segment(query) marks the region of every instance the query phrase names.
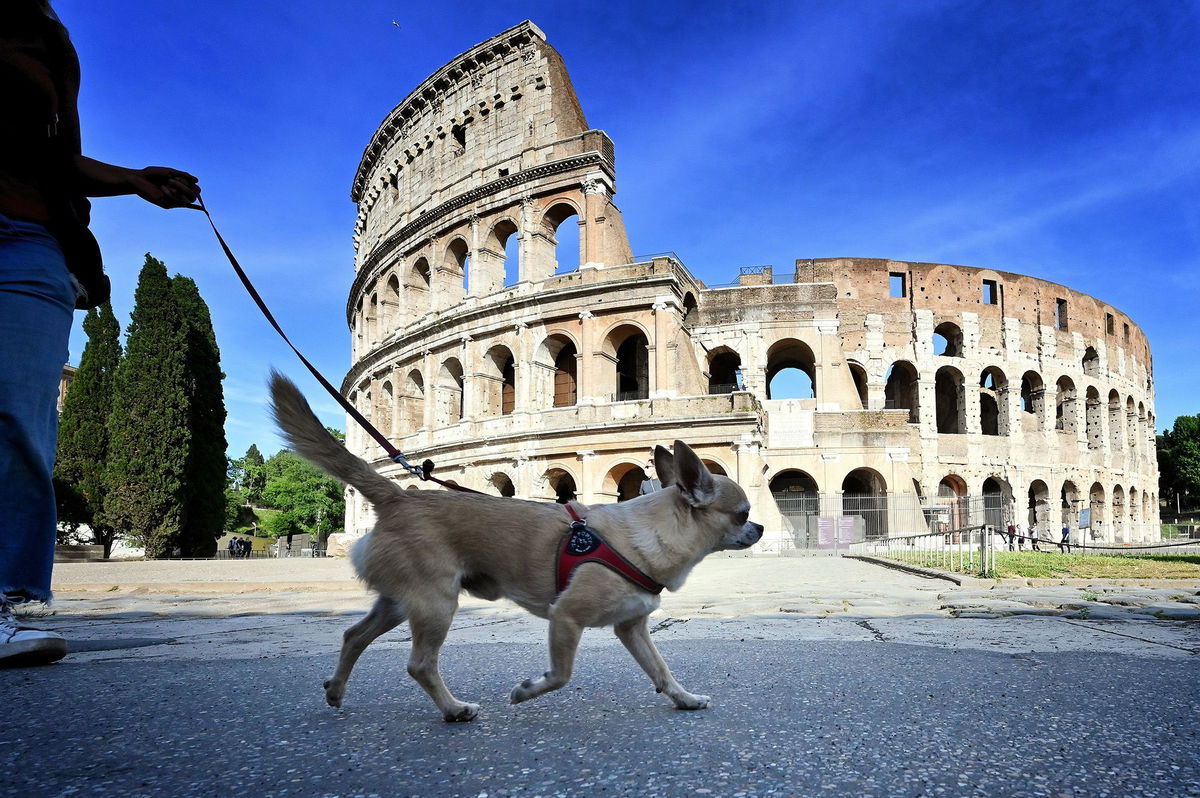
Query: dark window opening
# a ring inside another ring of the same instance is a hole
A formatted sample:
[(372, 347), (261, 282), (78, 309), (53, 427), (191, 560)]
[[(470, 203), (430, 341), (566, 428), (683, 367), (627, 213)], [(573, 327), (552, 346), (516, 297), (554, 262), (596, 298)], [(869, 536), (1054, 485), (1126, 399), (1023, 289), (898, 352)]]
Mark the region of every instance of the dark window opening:
[(997, 280), (983, 280), (982, 295), (982, 303), (992, 305), (998, 304), (998, 293), (999, 295)]
[(1060, 298), (1056, 300), (1055, 314), (1056, 328), (1063, 331), (1068, 330), (1068, 304), (1066, 299)]
[(505, 168), (501, 168), (500, 170), (499, 168), (499, 177), (504, 177), (509, 175), (509, 169)]
[(460, 125), (454, 125), (451, 131), (453, 137), (460, 147), (465, 148), (465, 128)]
[(906, 274), (902, 273), (889, 273), (890, 296), (893, 298), (902, 298), (907, 297)]
[(1106, 334), (1111, 335), (1115, 334), (1115, 320), (1113, 314), (1109, 313), (1105, 313), (1105, 322)]

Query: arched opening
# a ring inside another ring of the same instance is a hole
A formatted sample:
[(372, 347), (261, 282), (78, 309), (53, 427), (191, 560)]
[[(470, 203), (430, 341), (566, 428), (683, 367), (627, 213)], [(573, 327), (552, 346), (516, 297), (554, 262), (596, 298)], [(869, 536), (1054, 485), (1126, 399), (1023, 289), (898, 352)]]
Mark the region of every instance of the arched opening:
[(615, 497), (618, 502), (622, 502), (637, 498), (640, 494), (642, 483), (648, 480), (646, 472), (640, 466), (632, 464), (620, 464), (610, 470), (604, 481), (604, 493)]
[(1128, 452), (1132, 455), (1136, 455), (1137, 448), (1139, 442), (1137, 433), (1136, 416), (1136, 411), (1133, 396), (1129, 395), (1126, 401), (1126, 432), (1125, 445)]
[(686, 326), (695, 322), (695, 312), (698, 306), (696, 296), (691, 292), (686, 292), (683, 298), (683, 316), (680, 322)]
[(443, 262), (443, 268), (448, 276), (445, 284), (448, 299), (453, 303), (460, 301), (469, 294), (470, 284), (470, 266), (469, 247), (466, 241), (460, 237), (455, 239), (447, 246), (446, 255)]
[(465, 394), (463, 371), (461, 364), (456, 358), (450, 358), (442, 364), (439, 374), (437, 389), (437, 426), (447, 426), (458, 423), (464, 418)]
[[(581, 227), (576, 209), (567, 203), (558, 203), (550, 208), (543, 218), (543, 229), (553, 248), (553, 268), (548, 272), (554, 274), (563, 274), (577, 271), (581, 264)], [(564, 224), (569, 220), (575, 220), (569, 224)]]
[(405, 285), (406, 294), (408, 295), (409, 307), (415, 310), (418, 315), (429, 311), (431, 307), (431, 269), (426, 258), (422, 257), (416, 260), (409, 271)]
[(577, 364), (578, 358), (574, 343), (568, 340), (560, 348), (554, 359), (553, 407), (574, 406), (577, 402)]
[(770, 491), (780, 514), (792, 533), (794, 544), (797, 548), (817, 548), (820, 544), (817, 523), (819, 513), (819, 493), (817, 484), (811, 475), (799, 469), (790, 469), (781, 472), (773, 477), (769, 484)]
[(1093, 450), (1102, 448), (1103, 442), (1101, 423), (1101, 403), (1099, 394), (1094, 386), (1089, 386), (1085, 396), (1085, 429), (1088, 449)]
[(1114, 454), (1122, 452), (1122, 430), (1123, 426), (1121, 414), (1121, 405), (1119, 393), (1114, 389), (1108, 394), (1108, 405), (1109, 441), (1110, 449)]
[(937, 370), (935, 377), (935, 416), (938, 434), (965, 434), (965, 408), (964, 379), (962, 373), (955, 367), (945, 366)]
[(1028, 371), (1022, 376), (1020, 401), (1022, 412), (1036, 419), (1039, 423), (1044, 415), (1044, 385), (1040, 375), (1032, 371)]
[(409, 434), (424, 426), (424, 406), (425, 400), (424, 381), (419, 370), (414, 369), (408, 373), (400, 405), (401, 425), (400, 434), (404, 435)]
[(842, 481), (842, 498), (843, 514), (857, 516), (862, 520), (856, 527), (861, 530), (862, 538), (869, 540), (887, 537), (888, 525), (888, 504), (885, 481), (881, 475), (869, 468), (861, 468), (851, 471)]
[(861, 408), (865, 410), (869, 408), (868, 391), (868, 377), (866, 369), (860, 364), (854, 361), (848, 361), (848, 366), (859, 400)]
[(993, 477), (989, 477), (983, 481), (982, 490), (984, 509), (984, 523), (990, 525), (999, 530), (1005, 529), (1010, 522), (1015, 522), (1006, 510), (1006, 506), (1010, 505), (1011, 493), (1006, 482)]
[(1088, 526), (1090, 532), (1089, 536), (1091, 540), (1103, 539), (1103, 525), (1106, 521), (1105, 512), (1105, 491), (1101, 483), (1095, 481), (1089, 489), (1089, 513)]
[(368, 318), (369, 342), (372, 347), (380, 340), (379, 303), (378, 295), (373, 293), (370, 298), (369, 303)]
[(365, 342), (365, 331), (366, 327), (363, 309), (363, 301), (361, 298), (357, 301), (351, 323), (352, 341), (352, 346), (353, 352), (357, 354), (363, 350)]
[(708, 394), (725, 394), (742, 389), (740, 368), (741, 364), (740, 355), (727, 347), (721, 347), (709, 353), (709, 375)]
[(1113, 529), (1113, 540), (1117, 542), (1122, 542), (1125, 540), (1127, 527), (1126, 519), (1125, 496), (1123, 488), (1119, 485), (1113, 487), (1112, 498), (1112, 516), (1111, 525)]
[(1153, 436), (1148, 435), (1146, 414), (1145, 407), (1143, 402), (1138, 402), (1137, 408), (1138, 414), (1138, 422), (1137, 427), (1139, 446), (1143, 448), (1149, 445), (1152, 449), (1154, 446), (1154, 441)]
[(886, 376), (885, 387), (885, 409), (906, 409), (909, 413), (909, 423), (919, 423), (919, 385), (918, 372), (912, 364), (906, 361), (896, 361), (889, 368)]
[(949, 474), (940, 480), (937, 491), (938, 505), (948, 509), (948, 517), (946, 522), (948, 530), (958, 530), (966, 528), (969, 524), (969, 503), (967, 495), (967, 486), (964, 480), (956, 474)]
[(933, 336), (933, 354), (948, 357), (963, 357), (963, 336), (960, 326), (951, 322), (943, 322), (935, 328)]
[(375, 407), (374, 422), (377, 429), (390, 438), (395, 436), (395, 431), (393, 427), (394, 389), (390, 380), (382, 383)]
[(1009, 434), (1007, 398), (1007, 381), (1003, 371), (996, 367), (989, 367), (981, 373), (979, 388), (981, 434), (986, 435), (998, 436)]
[(1141, 512), (1140, 514), (1141, 505), (1140, 500), (1142, 495), (1136, 487), (1130, 487), (1128, 491), (1128, 499), (1127, 503), (1129, 524), (1127, 533), (1130, 540), (1138, 540), (1141, 536)]
[(1099, 376), (1100, 370), (1100, 360), (1097, 352), (1093, 347), (1088, 346), (1082, 359), (1081, 364), (1085, 375), (1094, 377)]
[(793, 399), (816, 398), (816, 380), (815, 357), (810, 347), (804, 342), (794, 339), (784, 339), (771, 346), (768, 352), (768, 362), (766, 374), (767, 386), (767, 399)]
[(715, 475), (728, 476), (725, 468), (721, 464), (714, 460), (708, 459), (702, 459), (702, 461), (711, 473)]
[(578, 489), (574, 477), (566, 470), (555, 468), (549, 470), (543, 475), (550, 495), (556, 502), (564, 504), (577, 498)]
[(502, 219), (493, 226), (491, 234), (497, 248), (502, 253), (503, 261), (503, 273), (502, 286), (510, 286), (516, 284), (520, 279), (520, 234), (516, 223), (509, 219)]
[(1076, 390), (1073, 382), (1068, 376), (1061, 376), (1056, 383), (1056, 392), (1055, 429), (1069, 435), (1075, 435), (1077, 425)]
[(516, 493), (514, 484), (508, 475), (502, 472), (496, 472), (489, 478), (489, 482), (494, 490), (502, 497), (514, 497)]
[(401, 294), (399, 278), (394, 273), (389, 276), (385, 286), (382, 315), (383, 337), (387, 336), (399, 326), (400, 310), (400, 298)]
[[(1078, 525), (1078, 517), (1082, 502), (1078, 489), (1074, 482), (1066, 479), (1063, 484), (1060, 493), (1061, 514), (1060, 526), (1075, 529)], [(1052, 533), (1057, 530), (1051, 530)]]
[(482, 410), (485, 416), (507, 415), (512, 413), (515, 408), (516, 387), (515, 382), (515, 362), (513, 354), (506, 346), (498, 345), (488, 350), (483, 359), (481, 376), (483, 393), (482, 399)]
[(1050, 531), (1052, 522), (1051, 517), (1048, 486), (1041, 480), (1034, 480), (1030, 485), (1027, 496), (1027, 518), (1026, 522), (1031, 531), (1035, 528), (1045, 536)]
[(641, 400), (649, 398), (649, 359), (648, 342), (645, 334), (638, 328), (632, 325), (622, 325), (608, 335), (606, 351), (611, 351), (614, 357), (615, 387), (615, 401)]

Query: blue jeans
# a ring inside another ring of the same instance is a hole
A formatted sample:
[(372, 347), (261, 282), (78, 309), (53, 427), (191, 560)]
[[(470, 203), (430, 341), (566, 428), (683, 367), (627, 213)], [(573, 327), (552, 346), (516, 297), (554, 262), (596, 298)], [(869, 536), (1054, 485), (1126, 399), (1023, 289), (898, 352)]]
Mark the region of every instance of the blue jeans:
[(0, 215), (0, 594), (49, 601), (57, 519), (52, 477), (57, 437), (57, 396), (63, 368), (69, 356), (68, 343), (77, 293), (59, 245), (43, 226)]

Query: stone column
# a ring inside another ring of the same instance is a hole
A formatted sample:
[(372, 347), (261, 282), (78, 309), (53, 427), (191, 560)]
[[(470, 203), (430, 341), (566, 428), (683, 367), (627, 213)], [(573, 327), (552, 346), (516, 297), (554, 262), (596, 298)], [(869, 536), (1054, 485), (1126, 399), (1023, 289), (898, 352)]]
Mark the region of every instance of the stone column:
[(581, 220), (582, 228), (580, 238), (581, 248), (580, 259), (581, 269), (603, 267), (603, 229), (604, 211), (608, 198), (608, 190), (602, 179), (602, 175), (588, 175), (581, 183), (584, 199), (584, 209)]
[(425, 398), (423, 404), (423, 426), (428, 437), (435, 428), (437, 419), (437, 406), (440, 399), (439, 383), (440, 377), (439, 365), (436, 361), (434, 354), (431, 350), (424, 350), (422, 354), (423, 360), (423, 370), (425, 377)]
[(483, 416), (482, 399), (482, 389), (481, 377), (477, 372), (479, 365), (476, 358), (471, 358), (469, 345), (472, 341), (471, 335), (461, 335), (460, 357), (463, 373), (463, 386), (462, 421), (473, 421)]
[(577, 405), (595, 404), (597, 400), (593, 394), (595, 382), (593, 378), (592, 370), (595, 359), (593, 349), (594, 321), (595, 317), (593, 313), (585, 310), (578, 314), (580, 322), (580, 330), (579, 335), (580, 347), (577, 353), (576, 380)]
[(479, 228), (480, 217), (473, 212), (469, 218), (469, 238), (467, 288), (466, 297), (472, 297), (489, 293), (488, 279), (485, 275), (486, 270), (481, 247)]
[(533, 270), (533, 230), (536, 202), (530, 195), (520, 197), (519, 264), (519, 282), (527, 283), (535, 280), (535, 274)]
[(578, 454), (580, 465), (580, 480), (577, 486), (577, 499), (585, 505), (594, 502), (598, 487), (595, 483), (596, 477), (594, 471), (596, 456), (594, 450), (580, 450)]
[(654, 321), (653, 339), (648, 346), (650, 362), (649, 375), (649, 398), (667, 398), (677, 394), (672, 382), (671, 365), (667, 343), (671, 336), (671, 323), (674, 319), (675, 304), (673, 297), (659, 297), (652, 306)]
[(817, 350), (814, 354), (814, 396), (817, 400), (817, 411), (838, 411), (842, 409), (839, 402), (831, 400), (837, 393), (829, 383), (834, 372), (831, 366), (831, 351), (833, 343), (837, 339), (840, 323), (837, 318), (818, 318), (813, 321), (818, 336), (817, 343)]

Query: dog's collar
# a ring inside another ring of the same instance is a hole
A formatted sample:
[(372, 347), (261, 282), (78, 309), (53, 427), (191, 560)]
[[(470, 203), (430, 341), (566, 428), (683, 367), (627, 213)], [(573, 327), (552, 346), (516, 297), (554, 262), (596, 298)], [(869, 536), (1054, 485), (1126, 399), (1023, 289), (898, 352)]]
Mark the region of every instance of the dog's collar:
[(640, 588), (655, 595), (660, 594), (664, 586), (655, 581), (627, 560), (614, 549), (595, 531), (587, 527), (586, 520), (578, 515), (569, 503), (564, 506), (572, 519), (569, 533), (565, 536), (558, 553), (557, 564), (557, 594), (562, 595), (575, 569), (586, 562), (595, 562), (606, 566)]

